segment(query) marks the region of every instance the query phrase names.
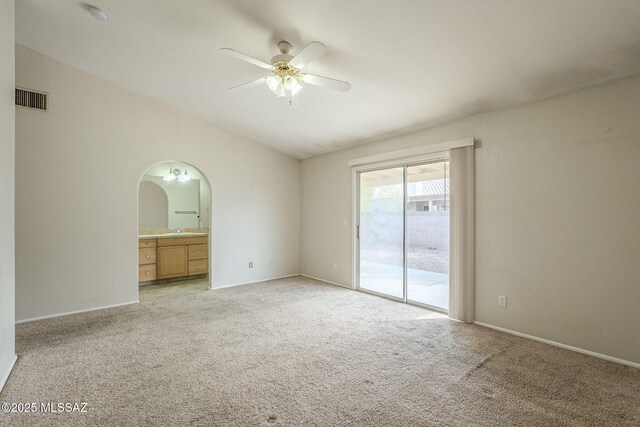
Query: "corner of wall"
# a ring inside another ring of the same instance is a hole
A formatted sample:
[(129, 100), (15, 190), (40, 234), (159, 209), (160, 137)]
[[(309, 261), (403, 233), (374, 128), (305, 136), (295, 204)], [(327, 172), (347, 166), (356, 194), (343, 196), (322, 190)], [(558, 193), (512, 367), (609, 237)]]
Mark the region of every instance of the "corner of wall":
[(16, 359), (15, 350), (15, 171), (15, 109), (13, 96), (15, 88), (15, 6), (13, 0), (9, 0), (0, 3), (0, 91), (3, 95), (0, 105), (0, 168), (6, 175), (0, 184), (0, 233), (3, 237), (0, 242), (0, 391), (4, 385), (12, 369)]

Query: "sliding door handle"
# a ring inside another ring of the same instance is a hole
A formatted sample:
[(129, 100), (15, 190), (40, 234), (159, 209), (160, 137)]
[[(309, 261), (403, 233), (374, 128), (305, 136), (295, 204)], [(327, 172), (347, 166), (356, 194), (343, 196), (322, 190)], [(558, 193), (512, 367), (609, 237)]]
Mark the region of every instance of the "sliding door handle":
[(356, 239), (359, 240), (360, 238), (360, 225), (357, 225), (356, 228)]

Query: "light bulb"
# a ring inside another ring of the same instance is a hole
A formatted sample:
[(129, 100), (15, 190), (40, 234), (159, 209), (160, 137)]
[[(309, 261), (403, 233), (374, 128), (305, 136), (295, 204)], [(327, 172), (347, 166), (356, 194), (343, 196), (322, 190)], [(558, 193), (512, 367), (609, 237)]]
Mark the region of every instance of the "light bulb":
[(275, 76), (267, 77), (266, 79), (266, 83), (270, 90), (274, 91), (275, 92), (280, 84), (280, 80), (278, 76), (274, 75)]
[(168, 174), (164, 176), (163, 180), (166, 181), (170, 182), (175, 180), (176, 178), (175, 174), (174, 174), (172, 169), (170, 168), (169, 172)]
[(293, 96), (297, 94), (302, 88), (302, 85), (298, 84), (292, 89), (291, 90), (291, 95)]
[(285, 79), (284, 83), (285, 89), (292, 91), (299, 86), (298, 82), (296, 78), (292, 76), (287, 76)]
[(184, 183), (189, 182), (191, 179), (189, 175), (188, 174), (187, 169), (185, 169), (184, 175), (182, 175), (178, 178), (179, 182)]

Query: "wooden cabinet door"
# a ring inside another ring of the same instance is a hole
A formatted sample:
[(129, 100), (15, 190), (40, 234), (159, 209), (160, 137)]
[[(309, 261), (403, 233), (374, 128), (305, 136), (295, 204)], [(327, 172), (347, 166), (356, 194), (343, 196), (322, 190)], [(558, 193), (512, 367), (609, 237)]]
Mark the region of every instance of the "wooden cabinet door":
[(157, 248), (157, 279), (163, 279), (183, 276), (187, 276), (188, 273), (187, 268), (187, 246), (166, 246)]

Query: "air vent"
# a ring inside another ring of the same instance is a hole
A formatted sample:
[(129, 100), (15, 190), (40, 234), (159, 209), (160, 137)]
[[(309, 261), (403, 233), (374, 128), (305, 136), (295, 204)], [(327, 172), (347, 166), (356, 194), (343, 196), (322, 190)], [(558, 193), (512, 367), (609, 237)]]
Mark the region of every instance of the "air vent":
[(18, 106), (34, 109), (42, 111), (47, 111), (48, 105), (48, 94), (20, 88), (15, 88), (15, 105)]

